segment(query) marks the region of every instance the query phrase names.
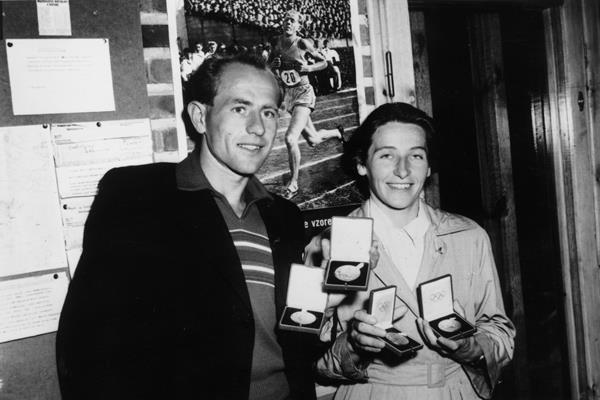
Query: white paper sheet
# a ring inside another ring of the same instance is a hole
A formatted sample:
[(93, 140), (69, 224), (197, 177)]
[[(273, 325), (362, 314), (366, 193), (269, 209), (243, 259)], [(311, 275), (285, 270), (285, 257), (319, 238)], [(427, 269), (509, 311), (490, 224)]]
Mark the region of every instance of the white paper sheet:
[(332, 216), (331, 249), (331, 259), (342, 261), (356, 261), (369, 262), (370, 258), (370, 250), (372, 242), (373, 219), (369, 218), (360, 218)]
[(51, 128), (54, 142), (54, 153), (57, 167), (77, 166), (106, 163), (120, 163), (125, 166), (132, 160), (144, 159), (147, 163), (152, 161), (152, 149), (151, 128), (147, 119), (137, 119), (135, 120), (127, 120), (62, 124), (53, 124)]
[(75, 248), (77, 249), (68, 250), (67, 253), (68, 262), (69, 266), (70, 276), (73, 277), (75, 273), (76, 269), (78, 263), (82, 253), (82, 249), (80, 248)]
[(97, 189), (98, 182), (109, 169), (121, 166), (152, 163), (153, 155), (150, 123), (148, 119), (125, 120), (59, 124), (51, 125), (54, 148), (54, 154), (57, 167), (56, 171), (61, 202), (61, 209), (68, 263), (71, 276), (73, 276), (82, 251), (83, 228)]
[(37, 0), (37, 11), (39, 34), (41, 36), (71, 36), (71, 26), (69, 0)]
[(9, 39), (5, 39), (13, 109), (13, 114), (20, 115), (90, 112), (111, 111), (115, 110), (111, 65), (108, 39)]
[(116, 162), (96, 164), (68, 167), (56, 168), (60, 196), (63, 198), (85, 196), (94, 196), (97, 191), (97, 184), (104, 174), (109, 170), (116, 167), (126, 165), (134, 165), (145, 164), (151, 162), (152, 158), (147, 158), (127, 160), (125, 162)]
[(439, 279), (426, 283), (420, 285), (419, 288), (421, 295), (423, 318), (429, 321), (435, 320), (451, 314), (454, 312), (453, 308), (452, 279), (450, 274)]
[(52, 130), (53, 140), (57, 145), (78, 143), (103, 139), (109, 139), (135, 137), (143, 136), (150, 137), (150, 123), (148, 119), (130, 119), (126, 120), (100, 121), (89, 122), (67, 123), (52, 124)]
[(59, 192), (62, 198), (86, 196), (94, 196), (96, 192), (98, 181), (109, 169), (120, 166), (145, 164), (153, 162), (152, 151), (151, 129), (148, 119), (129, 120), (60, 124), (52, 125), (51, 129), (54, 142), (54, 151), (57, 168), (57, 173)]
[(147, 158), (151, 163), (151, 157), (149, 157), (149, 150), (151, 150), (151, 144), (148, 137), (129, 137), (127, 138), (121, 138), (92, 141), (61, 145), (55, 147), (55, 156), (57, 167), (84, 165), (103, 163), (126, 161), (133, 159)]
[(82, 197), (63, 199), (61, 201), (61, 209), (63, 224), (66, 227), (76, 227), (84, 225), (93, 201), (94, 197), (90, 196), (91, 197)]
[(67, 251), (82, 248), (84, 226), (76, 226), (74, 227), (67, 227), (64, 229), (65, 239), (65, 246)]
[(324, 270), (317, 267), (312, 267), (294, 263), (291, 265), (289, 278), (287, 299), (286, 304), (289, 306), (306, 310), (324, 312), (327, 302), (327, 293), (323, 291), (322, 287), (324, 276)]
[(52, 158), (50, 140), (50, 130), (39, 125), (15, 127), (0, 128), (0, 277), (50, 269), (67, 268), (54, 164)]
[(15, 279), (0, 282), (0, 342), (4, 342), (52, 332), (57, 330), (60, 313), (68, 289), (68, 279), (65, 272), (59, 272), (39, 276)]

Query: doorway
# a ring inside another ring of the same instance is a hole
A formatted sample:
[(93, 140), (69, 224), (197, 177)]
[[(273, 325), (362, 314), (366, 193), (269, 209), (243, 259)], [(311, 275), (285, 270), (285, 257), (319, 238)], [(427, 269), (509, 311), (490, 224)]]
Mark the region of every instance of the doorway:
[[(523, 328), (517, 332), (517, 343), (524, 351), (517, 351), (515, 359), (503, 377), (503, 383), (497, 388), (496, 397), (501, 398), (568, 399), (570, 391), (564, 309), (564, 291), (562, 285), (552, 159), (547, 152), (544, 121), (547, 113), (547, 76), (545, 62), (543, 17), (540, 10), (511, 9), (487, 10), (450, 7), (423, 9), (425, 18), (433, 115), (440, 129), (443, 152), (439, 172), (440, 208), (470, 217), (486, 228), (492, 239), (508, 314), (517, 322), (521, 316)], [(516, 239), (492, 233), (506, 216), (506, 202), (501, 199), (490, 207), (486, 202), (485, 188), (490, 177), (499, 176), (502, 171), (494, 171), (498, 164), (482, 162), (481, 135), (486, 135), (477, 119), (481, 117), (474, 111), (482, 100), (484, 87), (474, 84), (478, 63), (473, 61), (473, 18), (490, 11), (499, 22), (500, 47), (503, 62), (494, 76), (501, 78), (505, 93), (504, 111), (508, 122), (510, 145), (507, 156), (512, 170), (512, 194), (516, 224)], [(517, 299), (507, 283), (513, 279), (514, 270), (508, 269), (502, 259), (502, 252), (517, 254), (523, 296)]]

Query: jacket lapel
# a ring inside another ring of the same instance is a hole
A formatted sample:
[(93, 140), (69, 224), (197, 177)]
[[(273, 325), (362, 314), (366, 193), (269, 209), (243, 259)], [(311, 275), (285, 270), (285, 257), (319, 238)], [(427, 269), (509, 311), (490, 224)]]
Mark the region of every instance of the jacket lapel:
[[(245, 306), (251, 311), (252, 309), (246, 282), (239, 258), (226, 224), (218, 207), (212, 195), (209, 190), (185, 191), (179, 190), (179, 194), (181, 210), (177, 214), (181, 216), (181, 225), (189, 234), (188, 238), (190, 246), (188, 251), (192, 252), (190, 259), (198, 258), (198, 264), (190, 267), (199, 271), (204, 265), (208, 268), (215, 268), (217, 273), (222, 275)], [(204, 251), (198, 252), (198, 248)], [(192, 272), (192, 276), (196, 275)]]
[[(380, 256), (378, 263), (372, 273), (379, 280), (386, 285), (396, 285), (397, 287), (396, 295), (410, 310), (415, 315), (419, 315), (419, 310), (416, 296), (406, 282), (400, 271), (395, 266), (388, 252), (382, 242), (374, 232), (373, 238), (379, 242)], [(371, 217), (365, 202), (360, 209), (355, 215), (362, 217)]]
[(418, 315), (419, 311), (417, 300), (414, 292), (410, 288), (404, 279), (402, 275), (394, 265), (383, 245), (380, 245), (380, 257), (377, 267), (371, 272), (387, 285), (397, 285), (397, 290), (396, 294), (402, 301), (411, 310), (413, 314)]
[(438, 237), (435, 231), (431, 229), (426, 233), (424, 250), (421, 264), (417, 278), (417, 284), (427, 281), (434, 278), (438, 275), (436, 272), (437, 267), (444, 253), (445, 247), (443, 240)]

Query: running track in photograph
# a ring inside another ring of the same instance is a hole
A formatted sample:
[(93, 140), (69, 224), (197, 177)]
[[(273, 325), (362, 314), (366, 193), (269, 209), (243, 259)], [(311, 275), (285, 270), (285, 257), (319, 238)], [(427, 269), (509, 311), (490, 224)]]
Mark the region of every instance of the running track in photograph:
[[(299, 177), (299, 192), (292, 200), (302, 209), (339, 205), (351, 202), (361, 202), (357, 192), (354, 187), (352, 178), (343, 172), (341, 167), (342, 143), (338, 140), (332, 139), (322, 143), (312, 149), (301, 136), (299, 143), (301, 152), (301, 167)], [(347, 89), (331, 94), (317, 97), (316, 106), (311, 115), (316, 129), (333, 129), (340, 125), (344, 127), (346, 140), (350, 137), (359, 124), (358, 109), (356, 89)], [(272, 152), (258, 174), (259, 179), (264, 183), (268, 190), (281, 194), (289, 178), (288, 154), (285, 142), (285, 133), (291, 117), (287, 112), (280, 117), (278, 130)]]

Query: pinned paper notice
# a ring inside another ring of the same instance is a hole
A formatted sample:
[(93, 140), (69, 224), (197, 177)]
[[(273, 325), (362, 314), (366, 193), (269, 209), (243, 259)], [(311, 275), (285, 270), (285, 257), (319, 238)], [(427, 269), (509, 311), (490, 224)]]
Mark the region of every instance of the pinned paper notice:
[(37, 0), (37, 10), (39, 33), (40, 36), (71, 36), (71, 26), (69, 0)]
[[(51, 128), (54, 141), (54, 155), (57, 167), (56, 171), (59, 191), (61, 198), (88, 196), (95, 196), (98, 182), (109, 169), (126, 165), (136, 165), (149, 163), (153, 162), (151, 131), (148, 119), (136, 119), (131, 120), (104, 121), (100, 122), (87, 122), (64, 124), (53, 124)], [(67, 209), (63, 206), (63, 217)]]
[(13, 111), (14, 115), (25, 115), (89, 112), (115, 111), (115, 105), (108, 39), (95, 39), (5, 39)]
[(55, 171), (51, 151), (50, 128), (39, 125), (0, 128), (0, 276), (16, 275), (49, 269), (64, 268), (67, 262), (64, 250), (64, 242)]
[(57, 330), (59, 317), (66, 294), (69, 282), (65, 271), (32, 277), (22, 278), (0, 282), (0, 343), (13, 340), (52, 332)]

